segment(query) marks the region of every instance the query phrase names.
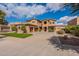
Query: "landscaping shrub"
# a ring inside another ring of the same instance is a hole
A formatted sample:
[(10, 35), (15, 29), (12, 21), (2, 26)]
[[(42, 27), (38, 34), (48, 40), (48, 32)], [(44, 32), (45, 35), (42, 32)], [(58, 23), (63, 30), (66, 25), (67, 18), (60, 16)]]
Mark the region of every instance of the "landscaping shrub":
[(49, 33), (50, 32), (53, 32), (54, 30), (54, 28), (48, 28)]
[(61, 30), (56, 32), (59, 34), (64, 34), (65, 33), (64, 30)]
[(66, 33), (70, 33), (73, 28), (74, 27), (69, 25), (65, 27), (65, 31)]
[(79, 36), (79, 25), (75, 25), (77, 26), (67, 26), (65, 27), (65, 31), (66, 33), (70, 33), (74, 35)]
[(15, 26), (13, 26), (11, 27), (12, 31), (18, 32), (17, 31), (17, 27)]

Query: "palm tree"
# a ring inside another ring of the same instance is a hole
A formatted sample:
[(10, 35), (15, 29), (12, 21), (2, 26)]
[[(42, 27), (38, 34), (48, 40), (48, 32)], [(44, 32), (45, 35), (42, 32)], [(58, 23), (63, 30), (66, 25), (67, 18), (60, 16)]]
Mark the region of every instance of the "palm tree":
[(6, 14), (4, 14), (6, 13), (1, 10), (0, 11), (0, 24), (8, 24), (8, 23), (5, 19)]
[(69, 4), (64, 4), (64, 7), (66, 7), (66, 6), (71, 8), (71, 14), (78, 14), (79, 10), (79, 4), (77, 3), (67, 3)]

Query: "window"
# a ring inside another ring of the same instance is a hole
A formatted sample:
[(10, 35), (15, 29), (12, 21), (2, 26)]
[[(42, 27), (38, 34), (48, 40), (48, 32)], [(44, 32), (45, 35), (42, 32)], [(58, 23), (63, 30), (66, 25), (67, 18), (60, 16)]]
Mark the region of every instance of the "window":
[(45, 22), (44, 20), (44, 24), (47, 24), (46, 20)]
[(53, 24), (55, 23), (53, 22), (52, 22)]
[(50, 24), (52, 24), (51, 21)]
[(32, 21), (32, 23), (35, 23), (35, 21)]
[(50, 24), (54, 24), (54, 22), (50, 22)]

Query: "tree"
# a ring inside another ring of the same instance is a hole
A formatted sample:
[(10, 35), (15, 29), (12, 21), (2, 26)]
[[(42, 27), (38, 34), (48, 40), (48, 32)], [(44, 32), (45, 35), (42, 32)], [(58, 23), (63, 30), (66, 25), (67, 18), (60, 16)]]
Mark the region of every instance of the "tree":
[(66, 7), (66, 6), (71, 8), (71, 14), (78, 14), (79, 10), (79, 4), (77, 3), (67, 3), (69, 4), (64, 4), (64, 7)]
[(0, 11), (0, 24), (8, 24), (8, 23), (5, 19), (6, 14), (4, 14), (6, 13), (1, 10)]

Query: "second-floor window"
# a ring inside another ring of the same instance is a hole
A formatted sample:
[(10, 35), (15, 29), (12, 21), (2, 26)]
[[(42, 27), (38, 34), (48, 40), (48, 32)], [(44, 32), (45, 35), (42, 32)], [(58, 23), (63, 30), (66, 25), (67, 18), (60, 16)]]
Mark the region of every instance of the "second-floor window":
[(32, 21), (32, 23), (35, 23), (35, 21)]
[(45, 22), (44, 20), (44, 24), (47, 24), (46, 20)]
[(55, 23), (53, 22), (52, 22), (53, 24)]
[(51, 21), (50, 24), (52, 24)]
[(54, 24), (54, 22), (50, 22), (50, 24)]

